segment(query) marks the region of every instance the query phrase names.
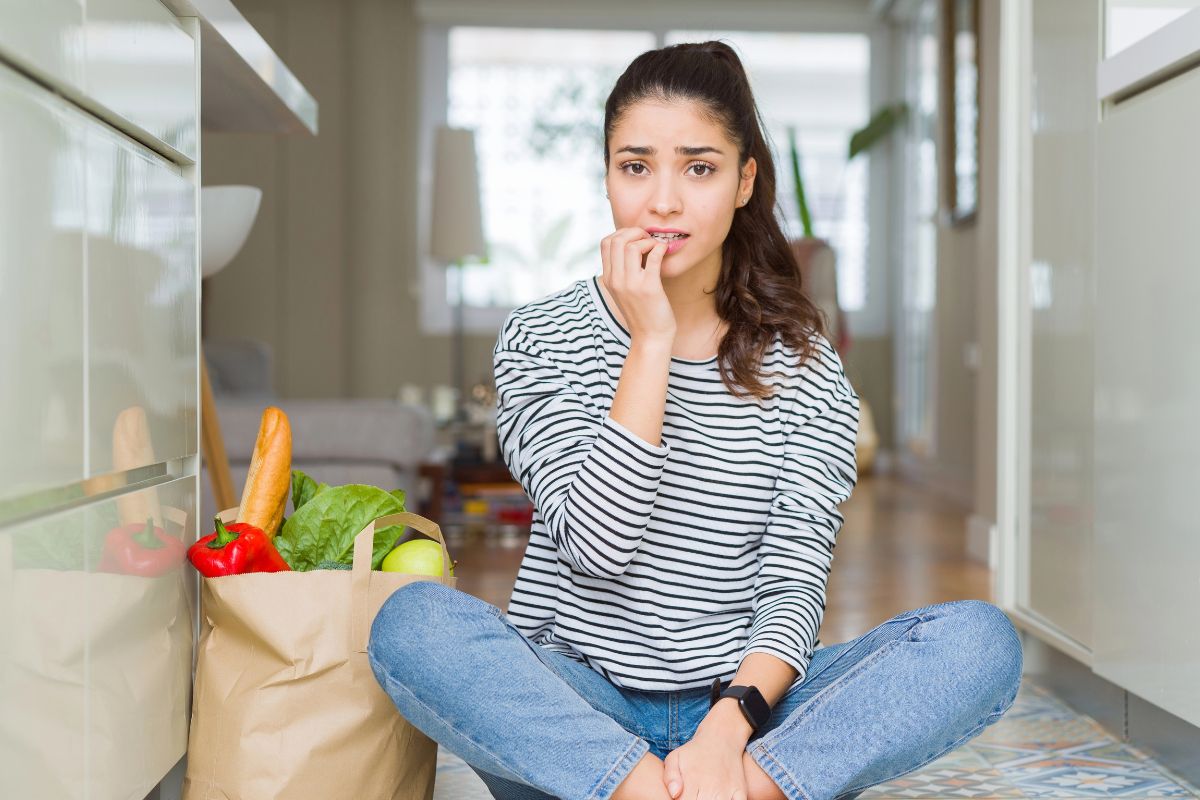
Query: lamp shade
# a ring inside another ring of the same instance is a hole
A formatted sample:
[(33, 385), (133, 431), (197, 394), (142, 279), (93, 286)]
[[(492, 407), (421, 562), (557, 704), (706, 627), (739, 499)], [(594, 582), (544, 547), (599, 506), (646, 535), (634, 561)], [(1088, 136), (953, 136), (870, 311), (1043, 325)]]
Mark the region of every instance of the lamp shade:
[(225, 186), (203, 186), (201, 190), (201, 265), (202, 277), (207, 278), (214, 275), (226, 266), (242, 248), (256, 219), (263, 192), (261, 188), (251, 186), (229, 185)]
[(467, 129), (458, 129), (443, 126), (437, 130), (435, 146), (435, 160), (430, 247), (430, 255), (436, 260), (451, 263), (472, 257), (484, 257), (486, 252), (482, 221), (480, 191), (474, 132)]

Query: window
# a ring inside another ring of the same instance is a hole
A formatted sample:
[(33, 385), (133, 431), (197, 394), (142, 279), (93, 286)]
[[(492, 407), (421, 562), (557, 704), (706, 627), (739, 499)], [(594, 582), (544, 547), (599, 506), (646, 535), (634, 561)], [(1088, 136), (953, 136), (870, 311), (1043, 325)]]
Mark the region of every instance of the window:
[[(468, 305), (514, 307), (601, 271), (599, 241), (613, 230), (611, 212), (605, 199), (602, 133), (604, 102), (618, 76), (637, 55), (656, 46), (652, 33), (455, 27), (450, 32), (447, 124), (476, 130), (485, 231), (490, 263), (464, 266), (465, 299)], [(450, 283), (446, 302), (454, 303), (455, 282)]]
[[(467, 329), (493, 331), (510, 309), (600, 272), (599, 240), (613, 231), (611, 211), (604, 197), (602, 139), (603, 105), (615, 80), (636, 55), (660, 45), (719, 38), (733, 46), (746, 65), (776, 160), (778, 201), (785, 230), (791, 237), (802, 234), (792, 178), (786, 128), (794, 125), (815, 233), (830, 240), (838, 253), (840, 298), (849, 315), (852, 335), (879, 335), (885, 328), (887, 298), (871, 291), (882, 278), (869, 262), (868, 155), (846, 162), (850, 134), (868, 121), (871, 108), (871, 37), (866, 33), (819, 33), (695, 31), (624, 31), (453, 26), (440, 29), (441, 51), (435, 41), (425, 60), (443, 58), (442, 71), (430, 69), (425, 112), (435, 126), (440, 101), (448, 124), (476, 130), (488, 262), (463, 266)], [(436, 332), (448, 331), (458, 283), (422, 259), (423, 329)]]

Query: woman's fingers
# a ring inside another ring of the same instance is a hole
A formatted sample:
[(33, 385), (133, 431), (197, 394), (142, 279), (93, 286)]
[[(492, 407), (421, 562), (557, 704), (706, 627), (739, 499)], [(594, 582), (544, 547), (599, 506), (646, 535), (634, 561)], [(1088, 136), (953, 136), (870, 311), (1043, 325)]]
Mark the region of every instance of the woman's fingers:
[(622, 277), (627, 285), (635, 285), (640, 283), (641, 271), (643, 267), (643, 257), (657, 245), (659, 241), (649, 237), (625, 243), (623, 250), (622, 266)]
[(600, 247), (602, 262), (602, 281), (606, 287), (608, 283), (610, 270), (609, 265), (611, 241), (612, 234), (601, 239)]
[(607, 236), (601, 241), (601, 248), (603, 272), (607, 287), (611, 290), (616, 280), (624, 277), (624, 248), (627, 243), (636, 239), (649, 238), (647, 233), (641, 228), (622, 228)]
[(668, 246), (666, 242), (657, 241), (645, 259), (645, 271), (644, 276), (647, 281), (661, 284), (661, 265)]
[(623, 228), (606, 237), (601, 247), (604, 264), (604, 285), (613, 299), (634, 339), (645, 337), (664, 338), (674, 336), (675, 324), (674, 314), (661, 282), (661, 264), (667, 250), (667, 243), (653, 238), (642, 228)]

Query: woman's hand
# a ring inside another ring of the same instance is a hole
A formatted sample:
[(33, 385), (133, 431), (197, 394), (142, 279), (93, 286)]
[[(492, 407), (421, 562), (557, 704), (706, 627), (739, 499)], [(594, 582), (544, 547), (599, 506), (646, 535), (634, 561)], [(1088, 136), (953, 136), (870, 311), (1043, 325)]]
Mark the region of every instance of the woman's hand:
[(700, 730), (696, 735), (682, 746), (670, 752), (664, 761), (663, 779), (673, 800), (748, 800), (748, 791), (743, 762), (743, 748), (733, 747), (727, 739), (704, 735)]
[[(672, 307), (662, 287), (660, 269), (667, 247), (666, 243), (655, 239), (642, 228), (621, 228), (601, 241), (603, 268), (602, 283), (616, 303), (623, 316), (631, 336), (635, 341), (656, 340), (673, 343), (676, 330), (676, 323)], [(645, 266), (641, 263), (645, 255)]]

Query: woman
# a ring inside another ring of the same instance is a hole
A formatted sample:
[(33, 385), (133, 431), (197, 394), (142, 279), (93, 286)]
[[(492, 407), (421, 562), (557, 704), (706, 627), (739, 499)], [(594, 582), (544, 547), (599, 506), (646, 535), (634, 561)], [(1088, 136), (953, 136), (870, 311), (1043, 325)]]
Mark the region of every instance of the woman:
[(853, 641), (821, 648), (817, 639), (842, 503), (854, 489), (858, 402), (816, 310), (800, 289), (797, 265), (775, 215), (775, 171), (745, 72), (729, 46), (709, 41), (642, 53), (617, 81), (605, 108), (606, 183), (616, 230), (601, 242), (602, 273), (517, 309), (506, 320), (494, 350), (500, 444), (507, 464), (535, 504), (534, 526), (507, 611), (429, 581), (407, 585), (389, 599), (374, 622), (369, 653), (378, 679), (408, 720), (473, 767), (497, 798), (736, 800), (848, 798), (938, 758), (998, 720), (1015, 699), (1023, 665), (1019, 640), (1007, 617), (993, 605), (974, 600), (939, 604), (900, 614)]

